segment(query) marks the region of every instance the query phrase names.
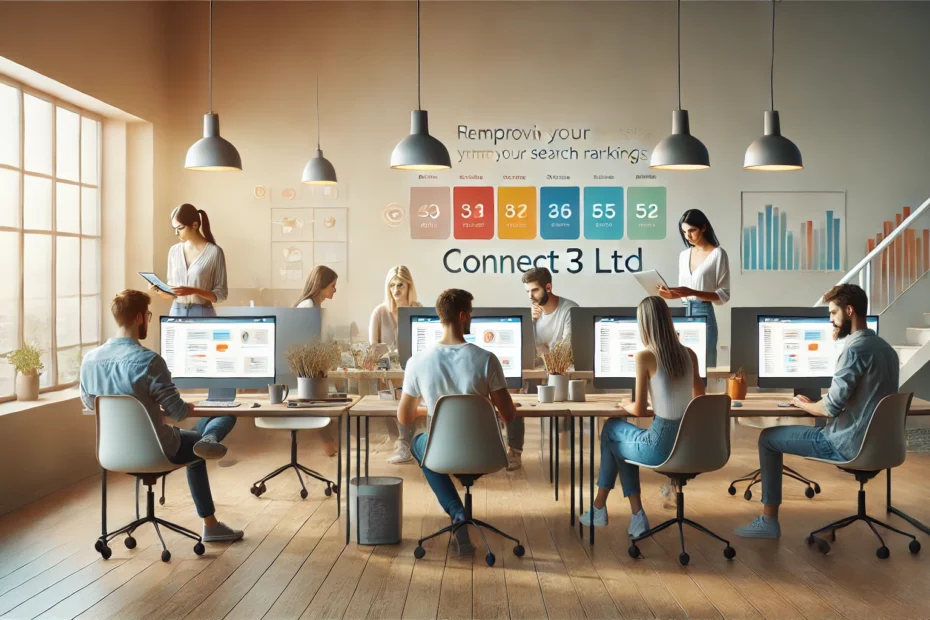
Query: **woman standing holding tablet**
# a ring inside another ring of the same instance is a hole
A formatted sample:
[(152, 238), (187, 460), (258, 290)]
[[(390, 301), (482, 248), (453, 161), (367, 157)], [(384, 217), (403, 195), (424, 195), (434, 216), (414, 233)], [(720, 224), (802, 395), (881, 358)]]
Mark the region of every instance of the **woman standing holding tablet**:
[(713, 305), (723, 305), (730, 299), (730, 274), (728, 257), (718, 240), (711, 224), (703, 212), (696, 209), (686, 210), (679, 221), (680, 233), (686, 249), (679, 256), (679, 286), (671, 288), (659, 287), (659, 295), (666, 299), (686, 299), (689, 316), (705, 316), (707, 320), (707, 367), (716, 366), (717, 356), (718, 329)]

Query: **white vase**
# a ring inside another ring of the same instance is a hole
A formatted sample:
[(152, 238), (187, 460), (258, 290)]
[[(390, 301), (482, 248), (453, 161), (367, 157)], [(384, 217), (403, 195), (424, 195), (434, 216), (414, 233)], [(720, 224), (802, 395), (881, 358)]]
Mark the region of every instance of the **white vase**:
[(298, 377), (297, 382), (298, 386), (298, 399), (313, 400), (326, 398), (328, 395), (328, 378), (314, 378)]
[(39, 396), (39, 374), (29, 374), (17, 373), (15, 384), (15, 391), (17, 400), (24, 401), (37, 401)]
[(554, 387), (554, 402), (563, 402), (567, 400), (568, 396), (568, 385), (569, 379), (567, 375), (554, 375), (550, 374), (548, 377), (548, 385)]

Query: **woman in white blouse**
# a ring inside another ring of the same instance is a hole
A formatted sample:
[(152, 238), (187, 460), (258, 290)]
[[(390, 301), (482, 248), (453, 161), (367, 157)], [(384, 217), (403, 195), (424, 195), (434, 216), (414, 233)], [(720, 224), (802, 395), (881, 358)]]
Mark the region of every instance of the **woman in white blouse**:
[[(416, 289), (409, 269), (404, 265), (392, 267), (387, 274), (385, 282), (385, 301), (374, 309), (371, 316), (369, 330), (369, 341), (371, 346), (384, 344), (393, 349), (397, 347), (398, 315), (398, 307), (421, 306), (417, 299)], [(395, 440), (395, 452), (387, 461), (394, 464), (412, 461), (411, 444), (415, 428), (402, 426), (399, 422), (387, 420), (390, 437)]]
[(671, 288), (659, 287), (659, 294), (666, 299), (686, 299), (689, 316), (705, 316), (707, 320), (707, 353), (706, 366), (711, 367), (716, 366), (717, 354), (718, 329), (713, 305), (723, 305), (730, 299), (730, 274), (727, 254), (720, 244), (706, 215), (699, 209), (686, 210), (679, 221), (680, 233), (686, 249), (679, 256), (679, 286)]

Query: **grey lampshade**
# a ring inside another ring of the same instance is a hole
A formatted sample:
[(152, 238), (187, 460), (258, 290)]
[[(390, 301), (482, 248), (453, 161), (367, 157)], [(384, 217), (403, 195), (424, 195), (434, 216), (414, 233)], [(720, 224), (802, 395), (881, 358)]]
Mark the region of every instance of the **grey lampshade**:
[(708, 150), (702, 142), (690, 134), (689, 118), (687, 110), (673, 110), (672, 129), (672, 134), (661, 141), (652, 151), (650, 169), (675, 170), (698, 170), (710, 168)]
[(792, 141), (781, 135), (779, 113), (775, 111), (764, 111), (764, 135), (753, 142), (746, 151), (744, 162), (744, 169), (764, 171), (789, 171), (803, 169), (802, 157), (799, 149)]
[(204, 115), (204, 137), (191, 146), (186, 155), (185, 168), (189, 170), (212, 171), (242, 171), (241, 158), (236, 148), (228, 141), (220, 137), (219, 124), (219, 118), (217, 114), (209, 113)]
[(448, 150), (440, 141), (429, 134), (427, 110), (414, 110), (411, 114), (411, 133), (397, 144), (391, 156), (391, 168), (405, 170), (438, 170), (451, 168), (451, 160)]
[(333, 165), (324, 157), (321, 149), (317, 149), (315, 155), (307, 163), (303, 171), (302, 179), (302, 183), (316, 185), (331, 185), (337, 183), (337, 179), (336, 172)]

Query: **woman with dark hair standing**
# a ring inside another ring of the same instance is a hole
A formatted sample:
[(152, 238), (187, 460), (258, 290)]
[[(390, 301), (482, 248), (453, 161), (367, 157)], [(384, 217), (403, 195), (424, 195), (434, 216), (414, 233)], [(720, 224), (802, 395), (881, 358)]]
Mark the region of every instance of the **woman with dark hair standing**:
[(711, 224), (703, 211), (691, 208), (683, 214), (679, 222), (680, 233), (686, 249), (679, 256), (679, 286), (671, 288), (659, 287), (659, 295), (666, 299), (683, 299), (687, 306), (689, 316), (705, 316), (707, 320), (707, 367), (716, 366), (718, 333), (714, 305), (723, 305), (730, 299), (730, 274), (728, 257), (718, 240)]

